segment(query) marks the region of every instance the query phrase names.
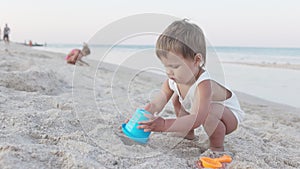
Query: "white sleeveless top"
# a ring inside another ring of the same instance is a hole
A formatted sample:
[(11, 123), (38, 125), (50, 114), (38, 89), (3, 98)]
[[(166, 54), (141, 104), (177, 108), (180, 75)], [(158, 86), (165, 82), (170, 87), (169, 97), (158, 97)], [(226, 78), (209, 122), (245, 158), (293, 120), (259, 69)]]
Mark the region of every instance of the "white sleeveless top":
[(231, 110), (237, 119), (239, 124), (242, 120), (244, 115), (244, 112), (241, 110), (240, 105), (236, 96), (232, 91), (225, 86), (212, 79), (207, 71), (206, 71), (202, 73), (195, 83), (191, 86), (186, 95), (184, 99), (182, 97), (180, 94), (177, 84), (174, 80), (170, 79), (168, 80), (170, 89), (174, 91), (179, 97), (179, 101), (185, 110), (187, 112), (191, 112), (192, 104), (194, 98), (196, 86), (197, 87), (202, 81), (207, 80), (212, 80), (216, 82), (220, 85), (224, 87), (232, 93), (231, 97), (223, 101), (214, 101), (211, 103), (218, 103), (222, 104)]

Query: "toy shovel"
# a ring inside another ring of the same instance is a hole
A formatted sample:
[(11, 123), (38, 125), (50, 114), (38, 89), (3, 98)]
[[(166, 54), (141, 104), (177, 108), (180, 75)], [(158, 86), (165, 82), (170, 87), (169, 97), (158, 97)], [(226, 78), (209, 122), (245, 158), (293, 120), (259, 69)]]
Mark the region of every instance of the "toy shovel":
[(202, 164), (203, 167), (208, 168), (220, 168), (222, 167), (222, 163), (229, 163), (233, 160), (232, 159), (229, 155), (224, 155), (221, 157), (217, 158), (201, 157), (200, 160)]

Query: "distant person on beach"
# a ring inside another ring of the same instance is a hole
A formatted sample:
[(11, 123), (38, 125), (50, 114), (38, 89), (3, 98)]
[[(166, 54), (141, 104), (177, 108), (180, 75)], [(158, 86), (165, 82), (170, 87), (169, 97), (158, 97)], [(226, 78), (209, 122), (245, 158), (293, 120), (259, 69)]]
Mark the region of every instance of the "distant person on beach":
[(3, 31), (4, 36), (3, 34), (3, 40), (8, 43), (9, 43), (9, 39), (10, 29), (6, 23), (4, 30)]
[[(194, 129), (203, 126), (210, 142), (210, 149), (214, 151), (224, 151), (224, 141), (225, 135), (229, 134), (236, 130), (242, 119), (244, 113), (241, 109), (237, 97), (231, 90), (212, 78), (205, 67), (206, 57), (206, 44), (204, 35), (200, 27), (191, 23), (187, 20), (182, 20), (171, 23), (159, 37), (156, 43), (156, 54), (165, 68), (168, 78), (162, 85), (160, 93), (149, 103), (145, 105), (145, 110), (149, 111), (152, 115), (146, 115), (150, 121), (139, 122), (138, 128), (142, 129), (146, 132), (150, 131), (155, 132), (176, 132), (181, 136), (187, 139), (195, 139)], [(156, 114), (161, 112), (173, 95), (172, 101), (176, 117), (164, 119)]]
[(90, 65), (86, 62), (82, 60), (83, 57), (89, 55), (91, 53), (89, 48), (87, 44), (85, 42), (82, 49), (83, 50), (78, 49), (74, 49), (70, 51), (68, 55), (67, 55), (65, 59), (66, 59), (67, 63), (71, 64), (75, 64), (74, 65), (78, 62), (77, 61), (81, 62), (78, 64), (82, 65), (84, 64), (88, 66)]

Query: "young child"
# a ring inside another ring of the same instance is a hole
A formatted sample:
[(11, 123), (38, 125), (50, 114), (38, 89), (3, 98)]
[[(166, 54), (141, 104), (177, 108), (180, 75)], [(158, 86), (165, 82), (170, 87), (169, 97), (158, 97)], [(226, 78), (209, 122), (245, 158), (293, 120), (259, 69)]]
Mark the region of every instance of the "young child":
[(80, 64), (84, 64), (88, 66), (90, 65), (86, 62), (82, 60), (82, 57), (86, 56), (90, 54), (90, 50), (87, 44), (85, 42), (82, 49), (83, 50), (78, 49), (74, 49), (67, 55), (65, 59), (66, 59), (67, 63), (72, 64), (76, 64), (77, 61), (80, 61)]
[(241, 109), (236, 96), (231, 90), (211, 78), (205, 68), (206, 54), (206, 45), (204, 35), (202, 31), (197, 25), (190, 23), (186, 20), (172, 22), (159, 37), (156, 44), (156, 53), (166, 70), (168, 78), (163, 84), (159, 95), (153, 99), (150, 103), (146, 105), (145, 109), (153, 114), (161, 111), (173, 95), (172, 100), (177, 119), (164, 119), (158, 116), (152, 115), (146, 116), (151, 120), (140, 122), (138, 128), (148, 131), (161, 132), (178, 132), (183, 133), (186, 139), (194, 139), (194, 129), (202, 125), (209, 138), (210, 144), (210, 149), (214, 151), (224, 151), (224, 136), (236, 130), (241, 120), (244, 113)]

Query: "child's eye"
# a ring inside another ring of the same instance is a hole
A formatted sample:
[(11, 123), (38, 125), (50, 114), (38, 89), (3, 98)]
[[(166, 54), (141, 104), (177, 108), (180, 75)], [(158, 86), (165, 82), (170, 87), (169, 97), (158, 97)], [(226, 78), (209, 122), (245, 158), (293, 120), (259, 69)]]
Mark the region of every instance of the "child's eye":
[(171, 66), (171, 68), (175, 69), (179, 68), (179, 65), (174, 65), (176, 66)]

